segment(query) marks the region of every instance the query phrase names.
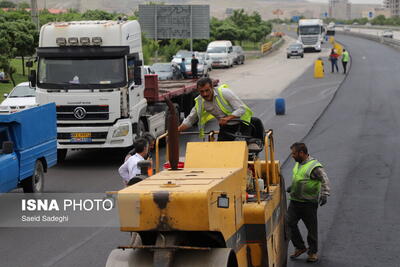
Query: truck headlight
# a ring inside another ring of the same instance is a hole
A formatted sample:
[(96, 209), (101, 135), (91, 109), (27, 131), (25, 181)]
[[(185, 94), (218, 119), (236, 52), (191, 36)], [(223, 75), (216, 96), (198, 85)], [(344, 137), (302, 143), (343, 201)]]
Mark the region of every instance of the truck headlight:
[(113, 134), (113, 138), (116, 137), (122, 137), (128, 135), (129, 131), (129, 125), (127, 124), (122, 124), (124, 125), (120, 125), (117, 129), (115, 129)]

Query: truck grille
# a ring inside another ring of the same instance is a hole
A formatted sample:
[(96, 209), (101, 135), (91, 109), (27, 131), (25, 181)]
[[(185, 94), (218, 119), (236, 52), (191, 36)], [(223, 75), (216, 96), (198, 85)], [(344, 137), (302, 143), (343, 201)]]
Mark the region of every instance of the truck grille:
[(318, 37), (301, 37), (302, 43), (305, 45), (313, 45), (317, 44), (318, 40)]
[(75, 120), (81, 121), (90, 120), (109, 120), (109, 105), (78, 105), (80, 106), (74, 105), (63, 105), (56, 107), (57, 113), (57, 120), (61, 121), (64, 120), (72, 121)]

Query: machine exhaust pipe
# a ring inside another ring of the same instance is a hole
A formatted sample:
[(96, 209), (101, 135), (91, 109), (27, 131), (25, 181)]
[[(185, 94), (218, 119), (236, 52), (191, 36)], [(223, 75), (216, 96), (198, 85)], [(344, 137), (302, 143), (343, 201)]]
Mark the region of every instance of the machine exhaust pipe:
[(176, 111), (175, 107), (170, 99), (166, 99), (166, 102), (169, 108), (168, 125), (168, 144), (169, 160), (171, 168), (171, 170), (178, 170), (179, 154), (179, 142), (178, 123)]

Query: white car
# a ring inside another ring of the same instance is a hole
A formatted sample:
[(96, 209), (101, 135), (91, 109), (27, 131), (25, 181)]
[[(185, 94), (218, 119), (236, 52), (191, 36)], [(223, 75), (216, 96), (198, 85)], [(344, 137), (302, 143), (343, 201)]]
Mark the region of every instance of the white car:
[(393, 38), (393, 32), (390, 30), (385, 30), (384, 32), (383, 30), (382, 37), (389, 38)]
[[(208, 77), (209, 75), (209, 70), (208, 66), (203, 60), (199, 58), (199, 60), (198, 58), (199, 63), (197, 67), (198, 73), (198, 77)], [(191, 60), (189, 61), (187, 61), (185, 65), (186, 65), (186, 75), (191, 77), (192, 75), (191, 64)]]
[(212, 61), (209, 55), (207, 54), (209, 53), (203, 52), (198, 52), (197, 55), (197, 57), (203, 61), (204, 61), (204, 64), (207, 65), (208, 69), (208, 71), (211, 71), (212, 69)]
[(8, 94), (4, 94), (5, 99), (0, 105), (0, 113), (12, 113), (29, 108), (33, 107), (38, 105), (36, 101), (36, 94), (35, 88), (31, 88), (28, 82), (24, 82), (19, 84)]

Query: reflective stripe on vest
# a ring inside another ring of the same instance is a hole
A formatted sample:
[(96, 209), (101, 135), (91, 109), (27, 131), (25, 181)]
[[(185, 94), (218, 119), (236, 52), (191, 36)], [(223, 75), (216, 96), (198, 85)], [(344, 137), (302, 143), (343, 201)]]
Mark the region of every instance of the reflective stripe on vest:
[(291, 190), (289, 199), (292, 200), (302, 202), (318, 202), (319, 195), (321, 186), (321, 182), (317, 180), (310, 179), (311, 172), (317, 167), (322, 167), (322, 164), (316, 160), (312, 160), (303, 165), (296, 163), (293, 169), (293, 173)]
[[(199, 95), (195, 100), (195, 106), (199, 120), (198, 125), (200, 134), (200, 138), (204, 138), (204, 127), (207, 122), (215, 117), (204, 109), (204, 102), (203, 98)], [(230, 88), (225, 84), (218, 87), (217, 91), (213, 90), (216, 97), (216, 101), (218, 106), (225, 115), (232, 115), (233, 109), (227, 100), (223, 97), (222, 88)], [(248, 106), (244, 104), (246, 110), (244, 114), (239, 118), (246, 123), (250, 123), (253, 113)]]

